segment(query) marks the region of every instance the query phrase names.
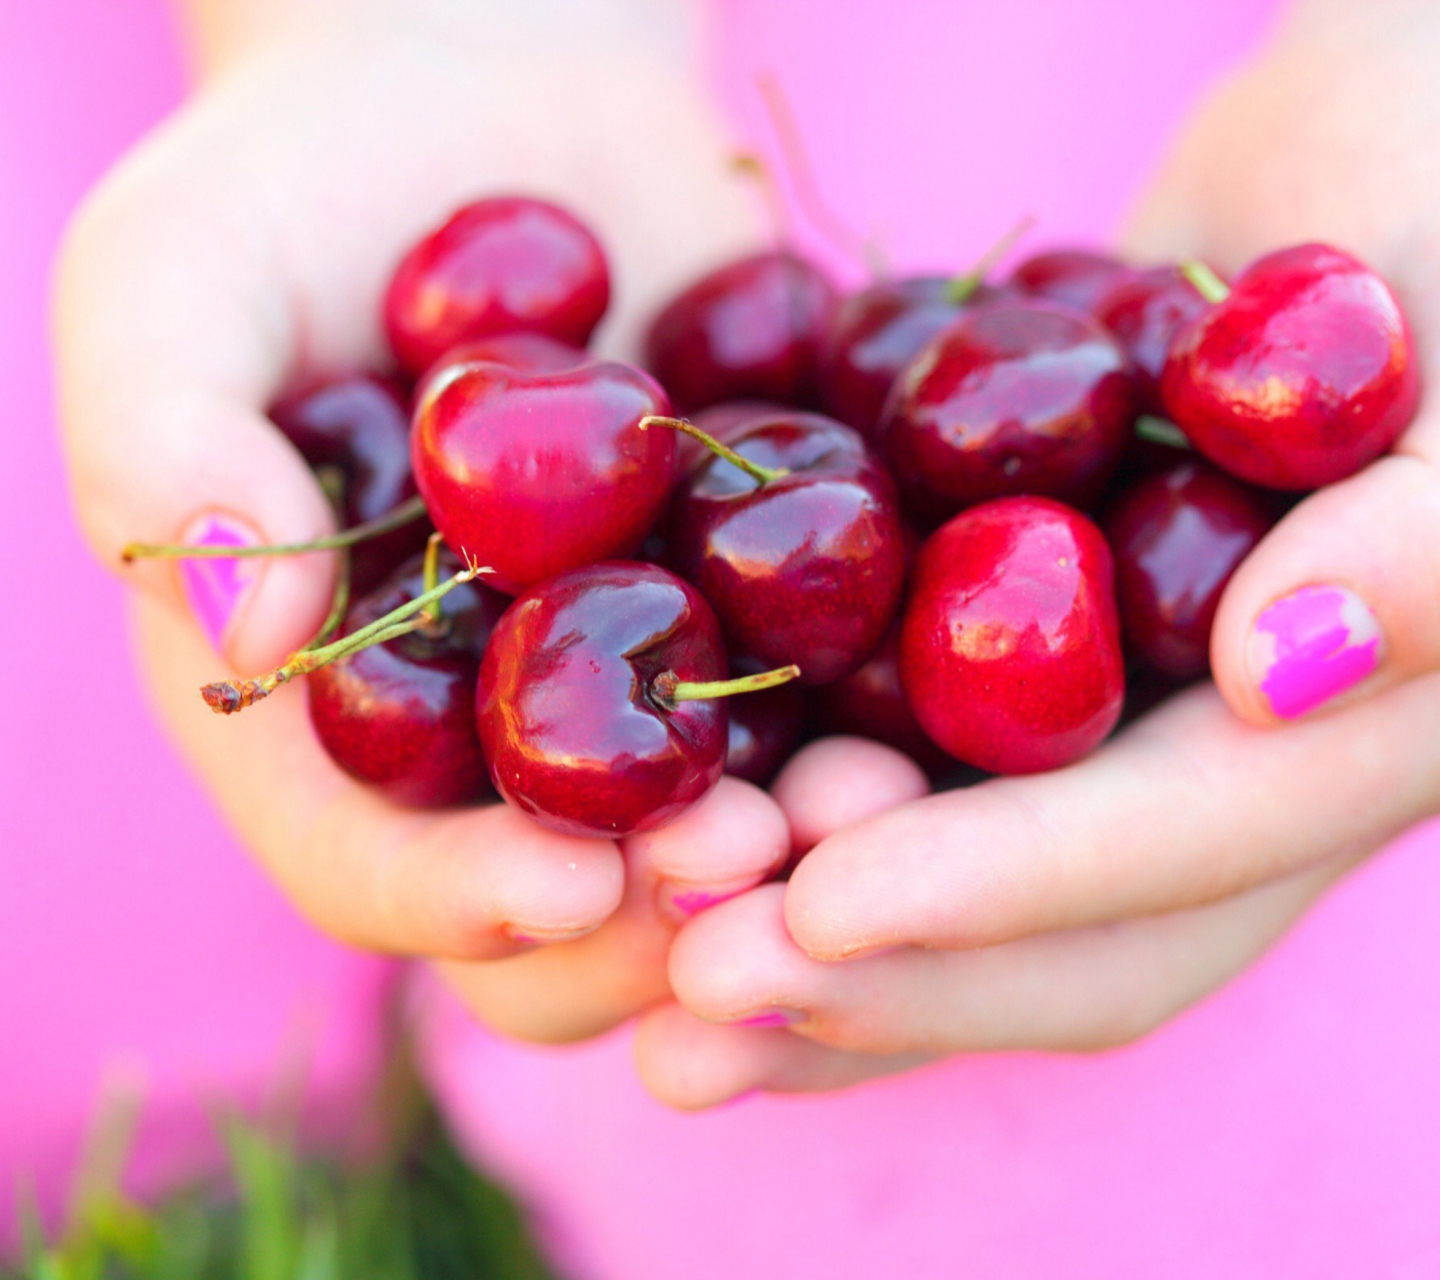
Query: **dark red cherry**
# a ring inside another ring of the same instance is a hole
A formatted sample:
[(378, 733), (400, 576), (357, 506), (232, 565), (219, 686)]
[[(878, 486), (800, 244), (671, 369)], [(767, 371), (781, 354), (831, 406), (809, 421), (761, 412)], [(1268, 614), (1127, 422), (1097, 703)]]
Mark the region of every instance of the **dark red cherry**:
[(967, 313), (933, 340), (905, 370), (892, 391), (878, 432), (878, 443), (899, 486), (908, 513), (931, 527), (967, 506), (999, 496), (1032, 492), (1083, 505), (1098, 497), (1124, 449), (1133, 416), (1133, 387), (1126, 356), (1114, 338), (1094, 319), (1070, 307), (1038, 300), (1001, 300)]
[[(805, 727), (806, 699), (803, 689), (792, 683), (728, 699), (728, 733), (724, 772), (760, 786), (767, 786), (799, 744)], [(758, 671), (758, 664), (741, 662), (732, 666), (733, 675), (742, 676)]]
[(729, 443), (737, 454), (763, 470), (785, 470), (786, 474), (762, 483), (719, 456), (695, 469), (675, 494), (668, 529), (670, 564), (704, 593), (719, 617), (732, 652), (770, 667), (794, 661), (807, 684), (826, 684), (854, 670), (878, 645), (898, 608), (905, 572), (905, 537), (891, 481), (853, 430), (820, 415), (794, 412), (753, 425)]
[(1143, 480), (1121, 498), (1105, 524), (1115, 561), (1117, 597), (1123, 633), (1128, 650), (1161, 673), (1179, 680), (1194, 679), (1208, 672), (1210, 634), (1221, 594), (1238, 566), (1274, 523), (1265, 503), (1247, 487), (1193, 458)]
[(391, 280), (384, 302), (384, 322), (392, 349), (402, 365), (417, 377), (450, 349), (464, 341), (515, 331), (535, 331), (577, 347), (584, 347), (609, 304), (610, 286), (608, 268), (602, 249), (591, 232), (571, 214), (553, 204), (527, 197), (496, 197), (466, 205), (407, 252)]
[(1175, 334), (1180, 326), (1206, 309), (1207, 303), (1178, 267), (1170, 266), (1146, 271), (1122, 282), (1104, 297), (1096, 309), (1097, 318), (1115, 335), (1131, 359), (1141, 410), (1153, 414), (1163, 413), (1158, 383)]
[(956, 758), (992, 773), (1018, 774), (1057, 768), (1084, 755), (1104, 739), (1119, 718), (1124, 694), (1124, 670), (1116, 610), (1111, 554), (1100, 531), (1080, 513), (1046, 498), (1015, 497), (980, 505), (956, 517), (927, 539), (916, 562), (900, 637), (900, 673), (907, 700), (930, 738)]
[(1134, 269), (1110, 255), (1083, 249), (1061, 249), (1040, 253), (1025, 260), (1014, 269), (1008, 282), (1011, 287), (1024, 294), (1065, 304), (1091, 313), (1114, 287), (1135, 274)]
[(676, 297), (653, 320), (646, 338), (646, 364), (666, 389), (679, 411), (688, 413), (725, 400), (764, 399), (810, 408), (818, 401), (817, 370), (819, 346), (836, 298), (832, 284), (814, 265), (790, 253), (769, 252), (742, 259), (705, 276)]
[(981, 283), (961, 301), (956, 298), (956, 278), (919, 277), (876, 283), (845, 299), (837, 308), (822, 349), (820, 369), (822, 400), (827, 412), (869, 437), (874, 433), (890, 389), (904, 368), (934, 336), (953, 322), (969, 306), (1005, 295), (1003, 290)]
[[(313, 467), (337, 467), (343, 477), (343, 518), (347, 527), (378, 519), (417, 493), (410, 464), (410, 416), (406, 391), (394, 380), (375, 375), (354, 375), (323, 383), (282, 399), (271, 407), (269, 415)], [(423, 548), (431, 526), (422, 519), (357, 545), (351, 552), (351, 588), (357, 596), (372, 589), (404, 559)]]
[(662, 512), (672, 481), (674, 441), (671, 431), (641, 431), (641, 418), (669, 412), (665, 395), (647, 374), (620, 363), (598, 362), (555, 373), (529, 374), (498, 364), (474, 363), (451, 366), (452, 376), (434, 379), (416, 408), (412, 448), (415, 477), (434, 522), (450, 546), (494, 570), (486, 581), (510, 594), (569, 569), (636, 551)]
[[(476, 581), (456, 587), (439, 601), (440, 624), (361, 650), (308, 674), (309, 713), (319, 740), (336, 763), (357, 779), (373, 786), (398, 803), (416, 807), (446, 806), (472, 801), (489, 794), (487, 772), (476, 730), (474, 700), (480, 658), (493, 628), (510, 601)], [(353, 633), (423, 593), (423, 555), (408, 560), (384, 585), (353, 603), (342, 627), (343, 635)], [(442, 553), (439, 574), (447, 578), (462, 567), (454, 558)]]
[(493, 779), (504, 798), (549, 828), (570, 834), (614, 838), (664, 825), (704, 796), (721, 777), (727, 742), (726, 703), (712, 699), (670, 701), (675, 682), (712, 682), (726, 676), (726, 654), (714, 613), (696, 589), (658, 566), (612, 561), (580, 568), (540, 584), (518, 598), (496, 627), (481, 667), (475, 715)]
[(817, 725), (821, 733), (860, 736), (878, 741), (905, 753), (930, 774), (936, 774), (954, 766), (952, 760), (929, 739), (906, 700), (899, 677), (898, 650), (900, 629), (898, 619), (877, 651), (855, 672), (816, 692)]
[(1218, 280), (1208, 289), (1216, 303), (1178, 330), (1161, 379), (1165, 409), (1198, 450), (1232, 474), (1256, 484), (1293, 491), (1313, 489), (1348, 477), (1392, 446), (1413, 418), (1420, 398), (1418, 369), (1410, 328), (1396, 298), (1384, 280), (1353, 256), (1325, 245), (1307, 244), (1266, 255), (1239, 275), (1228, 293)]
[[(711, 405), (690, 415), (690, 422), (724, 445), (759, 422), (793, 412), (790, 408), (776, 401), (752, 400), (734, 400)], [(681, 433), (676, 440), (677, 470), (681, 476), (689, 473), (697, 465), (710, 459), (713, 455), (708, 447), (696, 438)]]

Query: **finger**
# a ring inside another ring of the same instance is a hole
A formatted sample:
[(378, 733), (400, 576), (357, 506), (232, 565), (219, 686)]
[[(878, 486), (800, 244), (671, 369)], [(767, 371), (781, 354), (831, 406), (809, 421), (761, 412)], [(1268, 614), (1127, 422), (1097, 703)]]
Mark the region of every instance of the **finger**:
[(923, 771), (908, 756), (887, 746), (863, 738), (840, 736), (819, 739), (800, 750), (786, 765), (772, 786), (772, 793), (788, 820), (795, 854), (803, 854), (831, 834), (901, 804), (928, 795), (931, 786)]
[(925, 1055), (899, 1055), (884, 1057), (846, 1053), (780, 1030), (715, 1025), (695, 1017), (671, 1001), (647, 1013), (639, 1022), (634, 1046), (638, 1073), (649, 1091), (663, 1103), (682, 1110), (703, 1110), (762, 1089), (772, 1092), (836, 1091), (876, 1076), (912, 1069), (929, 1061)]
[(1017, 1049), (1092, 1050), (1129, 1042), (1145, 1034), (1240, 970), (1281, 933), (1350, 863), (1335, 861), (1218, 904), (1112, 927), (1047, 934), (992, 948), (959, 953), (906, 949), (841, 964), (817, 962), (797, 947), (786, 932), (780, 893), (770, 886), (725, 905), (683, 929), (672, 950), (669, 974), (677, 998), (686, 1009), (705, 1020), (745, 1025), (783, 1011), (789, 1031), (837, 1049), (870, 1054), (928, 1054)]
[(240, 716), (218, 717), (208, 710), (195, 691), (215, 663), (200, 637), (160, 602), (140, 596), (135, 615), (137, 639), (150, 692), (163, 716), (233, 826), (303, 913), (323, 930), (359, 946), (400, 953), (465, 958), (504, 956), (534, 942), (573, 938), (595, 929), (614, 912), (622, 897), (624, 871), (614, 843), (565, 837), (546, 831), (504, 805), (434, 812), (403, 811), (348, 777), (324, 754), (310, 725), (303, 688), (288, 686)]
[(828, 837), (803, 860), (790, 879), (785, 909), (790, 932), (803, 949), (818, 959), (837, 959), (875, 948), (905, 944), (952, 948), (985, 946), (1044, 931), (1088, 926), (1216, 901), (1329, 857), (1370, 850), (1440, 805), (1440, 675), (1394, 689), (1331, 715), (1269, 731), (1236, 721), (1211, 685), (1171, 699), (1086, 760), (1051, 774), (1005, 779), (907, 804)]

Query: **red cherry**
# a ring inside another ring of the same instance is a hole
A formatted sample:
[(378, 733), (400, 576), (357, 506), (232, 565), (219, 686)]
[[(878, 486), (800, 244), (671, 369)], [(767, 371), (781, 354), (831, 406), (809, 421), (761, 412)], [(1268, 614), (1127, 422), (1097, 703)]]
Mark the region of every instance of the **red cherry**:
[(731, 449), (760, 473), (784, 472), (763, 482), (720, 456), (694, 470), (675, 495), (668, 530), (670, 565), (700, 588), (719, 616), (732, 651), (768, 666), (794, 661), (807, 684), (826, 684), (854, 670), (879, 644), (899, 604), (905, 572), (904, 536), (892, 483), (854, 430), (819, 415), (793, 412), (755, 424), (731, 441)]
[(1097, 316), (1120, 342), (1131, 359), (1142, 411), (1155, 414), (1163, 413), (1158, 383), (1176, 331), (1186, 322), (1206, 309), (1205, 300), (1177, 267), (1169, 266), (1147, 271), (1122, 282), (1104, 297), (1096, 309)]
[[(410, 414), (405, 390), (393, 380), (375, 375), (356, 375), (329, 381), (283, 398), (271, 407), (269, 416), (313, 467), (334, 466), (343, 476), (343, 517), (346, 528), (380, 518), (416, 494), (410, 460)], [(358, 595), (370, 590), (409, 556), (423, 549), (430, 530), (428, 523), (420, 519), (401, 528), (358, 544), (351, 552), (351, 589)]]
[(417, 376), (444, 353), (464, 341), (514, 331), (536, 331), (574, 346), (583, 347), (608, 306), (610, 287), (608, 269), (602, 249), (591, 232), (571, 214), (553, 204), (527, 197), (496, 197), (466, 205), (408, 252), (393, 275), (384, 302), (384, 323), (393, 352), (404, 367)]
[(1308, 490), (1332, 483), (1353, 474), (1394, 444), (1415, 415), (1419, 396), (1418, 368), (1409, 326), (1396, 298), (1384, 281), (1355, 257), (1325, 245), (1308, 244), (1266, 255), (1244, 270), (1228, 293), (1219, 280), (1207, 285), (1215, 304), (1180, 328), (1162, 374), (1162, 396), (1168, 413), (1200, 452), (1239, 478), (1281, 490)]
[(890, 465), (910, 515), (932, 526), (967, 506), (998, 496), (1025, 493), (1046, 495), (1083, 505), (1098, 497), (1124, 449), (1133, 415), (1133, 388), (1124, 351), (1096, 320), (1074, 309), (1040, 300), (1002, 300), (969, 312), (934, 339), (906, 369), (892, 391), (878, 433), (879, 446)]
[(547, 374), (529, 374), (494, 363), (448, 365), (449, 376), (430, 380), (426, 395), (417, 405), (411, 444), (415, 476), (432, 518), (450, 546), (494, 570), (487, 581), (510, 594), (556, 574), (605, 558), (630, 555), (640, 546), (664, 507), (672, 479), (674, 441), (671, 432), (640, 430), (641, 418), (669, 412), (664, 392), (645, 373), (622, 364), (604, 362)]
[(430, 383), (456, 365), (478, 362), (498, 363), (525, 373), (552, 373), (566, 371), (592, 361), (592, 357), (584, 350), (537, 333), (515, 332), (463, 342), (450, 349), (429, 368), (416, 390), (416, 402), (423, 399)]
[[(730, 699), (728, 703), (728, 732), (724, 773), (766, 787), (799, 744), (805, 725), (806, 700), (803, 689), (792, 683)], [(750, 674), (757, 664), (741, 663), (732, 668), (736, 675)]]
[(835, 313), (821, 353), (820, 378), (823, 403), (830, 414), (868, 436), (875, 433), (888, 393), (901, 372), (932, 338), (956, 320), (968, 306), (1005, 296), (1003, 289), (979, 283), (962, 302), (955, 298), (957, 280), (951, 278), (921, 277), (877, 283), (845, 299)]
[(698, 591), (661, 567), (636, 563), (612, 562), (587, 566), (540, 584), (518, 598), (498, 624), (482, 662), (477, 698), (477, 723), (493, 779), (502, 796), (547, 827), (570, 834), (614, 838), (664, 825), (704, 796), (722, 775), (727, 739), (725, 704), (712, 698), (675, 700), (689, 682), (706, 685), (725, 676), (726, 657), (717, 619)]
[(1195, 459), (1143, 480), (1120, 499), (1105, 525), (1116, 564), (1117, 598), (1127, 648), (1161, 673), (1185, 681), (1208, 672), (1210, 635), (1219, 600), (1234, 571), (1274, 523), (1264, 503), (1245, 486)]
[(816, 380), (819, 345), (835, 301), (833, 286), (815, 266), (791, 254), (772, 251), (743, 259), (708, 274), (673, 299), (652, 322), (646, 340), (646, 365), (663, 384), (679, 410), (687, 413), (724, 400), (753, 398), (809, 407), (818, 401)]
[[(447, 806), (479, 799), (490, 792), (475, 722), (474, 695), (481, 652), (509, 600), (475, 581), (455, 588), (439, 602), (440, 628), (417, 631), (361, 650), (308, 674), (309, 713), (318, 738), (333, 760), (354, 777), (377, 788), (397, 803), (417, 807)], [(422, 555), (403, 565), (389, 581), (351, 606), (341, 631), (350, 635), (423, 592)], [(452, 557), (441, 555), (441, 573), (447, 577), (462, 567)]]
[(1016, 497), (983, 504), (956, 517), (929, 538), (918, 556), (900, 638), (900, 673), (907, 700), (930, 738), (956, 758), (990, 772), (1017, 774), (1057, 768), (1086, 754), (1103, 740), (1118, 720), (1123, 702), (1124, 677), (1110, 553), (1099, 530), (1080, 513), (1044, 498)]
[(1060, 249), (1034, 255), (1017, 266), (1012, 273), (1009, 282), (1010, 286), (1022, 293), (1066, 304), (1088, 312), (1093, 311), (1111, 290), (1134, 274), (1133, 268), (1111, 256), (1084, 249)]

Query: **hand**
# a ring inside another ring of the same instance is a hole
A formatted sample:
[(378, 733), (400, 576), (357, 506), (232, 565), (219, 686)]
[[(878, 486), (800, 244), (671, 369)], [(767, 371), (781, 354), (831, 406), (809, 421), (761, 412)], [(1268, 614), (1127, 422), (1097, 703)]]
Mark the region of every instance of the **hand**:
[[(219, 720), (199, 700), (199, 684), (230, 673), (258, 674), (310, 639), (328, 607), (333, 567), (325, 555), (245, 564), (232, 608), (205, 611), (210, 640), (187, 606), (184, 572), (156, 562), (119, 570), (122, 544), (187, 540), (216, 516), (260, 542), (303, 541), (331, 530), (330, 510), (301, 458), (264, 416), (264, 406), (294, 380), (383, 362), (377, 310), (387, 274), (408, 244), (469, 197), (502, 189), (552, 195), (592, 222), (611, 253), (621, 313), (606, 335), (620, 344), (664, 292), (753, 236), (750, 202), (726, 171), (724, 143), (698, 99), (682, 51), (621, 22), (624, 0), (572, 15), (586, 30), (613, 16), (624, 37), (573, 42), (564, 5), (550, 6), (557, 30), (510, 28), (540, 21), (501, 5), (367, 2), (334, 6), (289, 0), (276, 11), (308, 17), (265, 36), (247, 27), (244, 52), (100, 186), (77, 217), (60, 263), (57, 330), (65, 435), (79, 517), (98, 556), (135, 585), (136, 640), (154, 701), (174, 738), (239, 834), (301, 911), (327, 932), (363, 947), (450, 960), (447, 971), (479, 1010), (520, 1033), (558, 1039), (598, 1029), (665, 991), (663, 952), (673, 927), (650, 906), (657, 882), (673, 876), (716, 891), (760, 880), (783, 853), (784, 822), (759, 791), (728, 784), (686, 825), (696, 844), (636, 842), (638, 871), (628, 884), (616, 845), (550, 835), (503, 806), (426, 815), (397, 809), (347, 778), (316, 745), (299, 688), (287, 688), (243, 716)], [(715, 816), (739, 833), (702, 866), (691, 856)], [(536, 949), (535, 944), (587, 935), (583, 943)]]
[[(1245, 967), (1338, 876), (1440, 803), (1440, 400), (1433, 393), (1394, 455), (1297, 505), (1238, 572), (1223, 600), (1211, 647), (1217, 684), (1182, 693), (1086, 760), (1049, 776), (1001, 780), (922, 800), (891, 759), (894, 808), (872, 793), (875, 815), (849, 826), (834, 815), (884, 750), (843, 738), (815, 744), (793, 761), (774, 789), (800, 839), (816, 843), (787, 886), (766, 886), (723, 905), (683, 929), (671, 954), (671, 982), (680, 1002), (647, 1014), (639, 1039), (640, 1068), (656, 1094), (681, 1106), (705, 1106), (749, 1089), (825, 1090), (953, 1052), (984, 1049), (1094, 1049), (1140, 1036)], [(1138, 218), (1128, 246), (1141, 259), (1197, 254), (1232, 272), (1264, 250), (1321, 238), (1355, 251), (1395, 283), (1414, 322), (1423, 365), (1433, 384), (1440, 367), (1440, 97), (1432, 72), (1440, 46), (1440, 16), (1398, 2), (1303, 9), (1276, 50), (1204, 108)], [(1265, 611), (1299, 588), (1328, 585), (1351, 640), (1381, 636), (1376, 667), (1349, 686), (1312, 667), (1287, 670), (1300, 696), (1273, 701), (1276, 645)], [(786, 1030), (732, 1025), (768, 1011)]]

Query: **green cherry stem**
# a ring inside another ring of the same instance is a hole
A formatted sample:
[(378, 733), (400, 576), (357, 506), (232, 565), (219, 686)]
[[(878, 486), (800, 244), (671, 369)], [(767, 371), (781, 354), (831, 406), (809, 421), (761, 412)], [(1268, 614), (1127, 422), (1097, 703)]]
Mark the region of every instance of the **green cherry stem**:
[(1026, 215), (1020, 219), (1001, 236), (990, 248), (985, 251), (968, 272), (951, 280), (946, 292), (946, 298), (950, 303), (961, 304), (967, 302), (984, 283), (986, 277), (1023, 236), (1032, 229), (1036, 221), (1034, 215)]
[(256, 680), (222, 681), (203, 686), (201, 697), (218, 714), (233, 714), (265, 698), (279, 686), (362, 649), (398, 638), (422, 627), (426, 610), (450, 591), (489, 570), (469, 561), (465, 569), (364, 627), (331, 643), (297, 652), (286, 663)]
[(130, 544), (122, 549), (121, 560), (127, 564), (142, 558), (186, 559), (197, 558), (237, 558), (298, 555), (313, 552), (344, 549), (402, 527), (427, 515), (422, 497), (416, 496), (399, 505), (383, 516), (332, 535), (305, 543), (285, 544), (266, 544), (239, 547), (195, 546), (179, 544)]
[(1193, 448), (1188, 438), (1180, 428), (1167, 419), (1151, 415), (1141, 415), (1135, 422), (1135, 435), (1141, 439), (1179, 449), (1189, 450)]
[(788, 468), (768, 468), (747, 459), (720, 442), (708, 433), (686, 420), (656, 415), (647, 415), (638, 423), (640, 430), (647, 430), (652, 426), (661, 426), (681, 432), (697, 440), (718, 456), (741, 470), (761, 485), (777, 480), (791, 473)]
[(1180, 271), (1202, 297), (1206, 301), (1213, 305), (1225, 301), (1231, 292), (1229, 286), (1207, 265), (1197, 260), (1184, 260), (1179, 267)]
[(661, 702), (671, 706), (681, 702), (713, 699), (760, 691), (788, 683), (801, 675), (800, 667), (792, 665), (765, 672), (721, 681), (703, 682), (680, 681), (672, 672), (664, 672), (652, 681), (652, 694)]

